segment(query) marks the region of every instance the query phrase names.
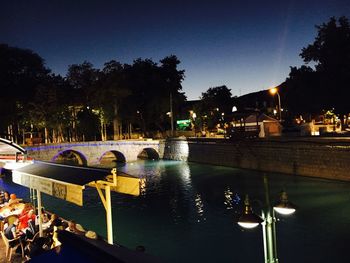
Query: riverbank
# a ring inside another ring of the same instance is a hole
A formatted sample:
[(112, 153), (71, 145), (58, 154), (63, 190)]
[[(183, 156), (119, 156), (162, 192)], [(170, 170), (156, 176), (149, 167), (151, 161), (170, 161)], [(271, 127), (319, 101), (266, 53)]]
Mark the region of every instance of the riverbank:
[(335, 180), (350, 181), (349, 167), (350, 159), (350, 138), (338, 137), (340, 138), (312, 137), (301, 137), (291, 138), (277, 137), (268, 139), (234, 140), (197, 138), (189, 139), (170, 139), (164, 142), (164, 159), (179, 160), (225, 166), (271, 172), (313, 177)]
[(170, 138), (166, 140), (159, 140), (135, 141), (131, 140), (117, 141), (68, 143), (53, 145), (42, 145), (38, 147), (27, 147), (28, 155), (36, 160), (52, 161), (64, 152), (72, 154), (77, 164), (85, 164), (89, 166), (97, 166), (101, 165), (107, 152), (112, 157), (111, 161), (124, 162), (134, 162), (141, 156), (145, 156), (149, 159), (156, 159), (177, 160), (248, 169), (266, 172), (284, 173), (301, 176), (307, 176), (335, 180), (350, 181), (350, 175), (348, 171), (350, 160), (350, 137), (276, 137), (239, 140), (230, 140), (222, 138), (189, 138)]

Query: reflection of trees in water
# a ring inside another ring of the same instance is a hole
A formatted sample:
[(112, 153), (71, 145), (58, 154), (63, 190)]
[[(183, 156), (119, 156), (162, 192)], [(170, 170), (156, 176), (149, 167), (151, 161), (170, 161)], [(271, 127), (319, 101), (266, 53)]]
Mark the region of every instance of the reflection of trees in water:
[(57, 157), (56, 162), (59, 163), (71, 165), (79, 165), (83, 166), (84, 164), (84, 163), (80, 156), (75, 153), (72, 151), (66, 151), (64, 152), (63, 152)]
[(106, 168), (110, 168), (119, 167), (121, 163), (122, 164), (126, 162), (125, 156), (120, 152), (116, 151), (110, 151), (103, 154), (103, 156), (101, 158), (98, 166)]
[(112, 167), (110, 168), (115, 167), (117, 160), (116, 156), (112, 152), (108, 152), (104, 154), (100, 160), (100, 165), (103, 166), (110, 167)]

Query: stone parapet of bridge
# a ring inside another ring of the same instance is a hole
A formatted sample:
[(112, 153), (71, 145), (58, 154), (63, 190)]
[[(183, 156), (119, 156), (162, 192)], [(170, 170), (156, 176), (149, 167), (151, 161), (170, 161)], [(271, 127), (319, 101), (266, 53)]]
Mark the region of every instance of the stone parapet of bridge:
[(151, 159), (162, 158), (164, 150), (160, 145), (159, 140), (121, 140), (117, 141), (102, 141), (82, 142), (78, 142), (54, 144), (50, 144), (35, 146), (29, 146), (25, 147), (28, 153), (28, 156), (36, 160), (47, 161), (55, 161), (63, 155), (67, 154), (71, 154), (75, 156), (75, 158), (79, 159), (79, 164), (91, 166), (99, 165), (103, 156), (107, 153), (111, 153), (114, 155), (118, 162), (129, 162), (136, 161), (140, 156)]

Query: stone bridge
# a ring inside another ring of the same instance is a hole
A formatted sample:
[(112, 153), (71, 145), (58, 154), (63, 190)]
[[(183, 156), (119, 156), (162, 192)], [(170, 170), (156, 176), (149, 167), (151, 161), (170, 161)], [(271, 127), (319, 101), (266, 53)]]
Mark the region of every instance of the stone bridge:
[(131, 162), (137, 160), (138, 158), (153, 159), (158, 159), (163, 157), (163, 150), (161, 149), (159, 141), (155, 140), (148, 140), (144, 141), (140, 140), (119, 140), (121, 141), (82, 142), (51, 144), (36, 146), (31, 146), (25, 147), (28, 153), (28, 157), (43, 161), (62, 162), (63, 161), (74, 164), (93, 166), (103, 164), (103, 162)]

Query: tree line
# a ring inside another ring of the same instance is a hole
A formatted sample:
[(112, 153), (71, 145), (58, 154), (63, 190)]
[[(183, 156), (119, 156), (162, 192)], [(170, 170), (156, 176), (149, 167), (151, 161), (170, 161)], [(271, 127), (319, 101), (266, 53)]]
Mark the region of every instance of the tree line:
[(2, 93), (0, 106), (1, 122), (1, 133), (9, 135), (17, 141), (24, 142), (26, 136), (37, 137), (36, 133), (40, 133), (46, 143), (53, 142), (95, 140), (120, 139), (136, 131), (141, 136), (151, 136), (154, 131), (164, 132), (170, 125), (170, 119), (167, 114), (170, 108), (170, 95), (173, 103), (173, 114), (181, 114), (179, 107), (186, 98), (182, 90), (181, 84), (184, 78), (184, 70), (177, 69), (180, 62), (174, 54), (163, 58), (158, 64), (149, 59), (136, 59), (131, 65), (112, 60), (105, 63), (102, 69), (94, 68), (92, 64), (86, 61), (81, 64), (74, 64), (69, 66), (65, 77), (53, 74), (44, 64), (44, 60), (37, 54), (30, 50), (22, 49), (0, 44), (0, 82)]
[(337, 18), (333, 17), (327, 22), (316, 26), (317, 32), (314, 42), (303, 48), (300, 55), (305, 64), (300, 67), (292, 67), (288, 77), (281, 88), (281, 94), (282, 98), (289, 110), (293, 115), (308, 114), (310, 115), (324, 113), (328, 111), (338, 114), (344, 125), (349, 112), (350, 84), (350, 28), (348, 18), (344, 17)]
[[(132, 64), (124, 64), (114, 60), (106, 62), (102, 69), (97, 69), (87, 61), (69, 66), (66, 76), (55, 75), (45, 65), (43, 59), (33, 51), (0, 44), (0, 86), (1, 90), (0, 105), (0, 133), (20, 143), (25, 142), (25, 138), (39, 132), (46, 143), (53, 142), (118, 139), (130, 137), (135, 132), (142, 136), (153, 137), (156, 132), (161, 133), (171, 128), (170, 107), (176, 119), (191, 119), (194, 127), (210, 129), (229, 122), (232, 106), (246, 103), (238, 97), (232, 97), (231, 90), (225, 86), (213, 87), (202, 93), (200, 100), (188, 109), (184, 107), (186, 97), (182, 90), (182, 83), (185, 77), (184, 70), (179, 69), (180, 60), (174, 55), (167, 56), (157, 63), (149, 59), (135, 59)], [(350, 29), (348, 17), (337, 18), (333, 17), (327, 22), (316, 26), (317, 33), (314, 42), (302, 49), (300, 55), (304, 61), (304, 66), (292, 67), (286, 81), (279, 86), (286, 121), (300, 115), (316, 115), (330, 110), (338, 114), (345, 124), (349, 112), (348, 101), (350, 97)], [(193, 110), (189, 117), (189, 110)]]

